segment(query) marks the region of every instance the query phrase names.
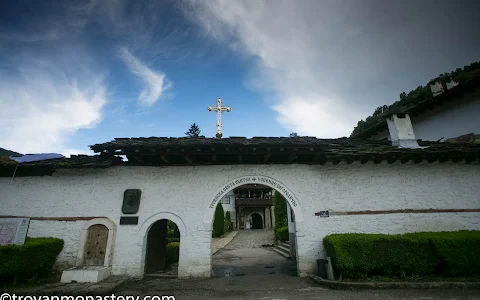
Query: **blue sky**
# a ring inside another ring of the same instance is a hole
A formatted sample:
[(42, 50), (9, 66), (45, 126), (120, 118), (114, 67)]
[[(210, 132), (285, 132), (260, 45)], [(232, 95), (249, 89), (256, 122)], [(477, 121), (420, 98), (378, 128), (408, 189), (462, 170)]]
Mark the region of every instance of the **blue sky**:
[(408, 91), (438, 75), (480, 59), (480, 30), (476, 1), (387, 1), (381, 0), (343, 1), (341, 6), (337, 1), (266, 1), (217, 0), (207, 1), (186, 0), (172, 1), (1, 1), (0, 6), (0, 147), (24, 153), (57, 152), (65, 154), (90, 153), (88, 145), (108, 141), (116, 137), (182, 136), (193, 122), (197, 123), (206, 137), (215, 136), (216, 114), (206, 110), (219, 97), (233, 110), (223, 115), (223, 136), (287, 136), (291, 132), (324, 138), (349, 136), (357, 121), (370, 115), (377, 106), (394, 102), (402, 91)]

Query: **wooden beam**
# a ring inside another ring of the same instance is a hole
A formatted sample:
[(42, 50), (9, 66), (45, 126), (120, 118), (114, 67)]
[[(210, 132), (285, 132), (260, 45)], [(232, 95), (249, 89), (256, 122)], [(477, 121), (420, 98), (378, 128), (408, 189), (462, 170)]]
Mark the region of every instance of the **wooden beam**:
[(270, 156), (270, 154), (268, 153), (266, 154), (265, 154), (264, 158), (264, 162), (267, 163), (268, 163)]
[(132, 155), (133, 158), (137, 161), (141, 163), (145, 163), (144, 162), (143, 158), (137, 155)]
[(169, 161), (166, 155), (161, 155), (161, 159), (167, 164), (169, 164)]
[(192, 163), (191, 157), (187, 155), (183, 156), (185, 157), (185, 159), (188, 163)]

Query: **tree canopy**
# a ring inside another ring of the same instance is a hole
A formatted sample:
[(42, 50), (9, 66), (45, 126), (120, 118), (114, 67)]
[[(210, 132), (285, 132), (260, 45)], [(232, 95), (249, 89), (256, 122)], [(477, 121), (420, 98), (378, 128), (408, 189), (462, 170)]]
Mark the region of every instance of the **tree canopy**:
[(191, 138), (198, 137), (200, 136), (201, 131), (196, 123), (193, 123), (190, 127), (188, 131), (185, 133), (187, 137)]
[(433, 97), (433, 95), (430, 89), (430, 84), (434, 84), (435, 82), (439, 82), (444, 86), (444, 90), (446, 90), (446, 83), (447, 83), (453, 80), (461, 84), (475, 78), (480, 77), (480, 62), (475, 62), (470, 65), (466, 66), (462, 69), (458, 68), (453, 72), (441, 74), (435, 78), (430, 80), (425, 86), (419, 86), (415, 89), (407, 93), (403, 92), (399, 94), (399, 100), (395, 101), (393, 104), (380, 106), (376, 108), (372, 115), (363, 120), (358, 121), (357, 125), (352, 132), (351, 137), (356, 135), (377, 124), (384, 121), (386, 115), (390, 113), (407, 111), (420, 102)]
[(298, 137), (298, 134), (296, 132), (292, 132), (292, 134), (291, 132), (289, 136), (292, 137)]

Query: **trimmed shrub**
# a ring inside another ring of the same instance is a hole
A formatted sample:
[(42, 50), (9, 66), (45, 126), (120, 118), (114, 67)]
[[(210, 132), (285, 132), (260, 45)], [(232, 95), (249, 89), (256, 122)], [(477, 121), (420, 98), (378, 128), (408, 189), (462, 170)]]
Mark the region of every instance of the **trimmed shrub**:
[(282, 227), (276, 230), (276, 240), (280, 240), (280, 241), (284, 242), (289, 240), (289, 235), (288, 226), (284, 226), (286, 227)]
[(480, 231), (460, 231), (458, 232), (448, 232), (416, 233), (406, 234), (405, 236), (416, 239), (427, 240), (431, 245), (437, 257), (436, 258), (439, 262), (436, 266), (435, 272), (439, 274), (443, 274), (451, 276), (476, 275), (480, 274)]
[(223, 235), (224, 234), (225, 226), (224, 228), (225, 217), (223, 207), (221, 203), (219, 203), (216, 208), (215, 212), (214, 217), (212, 232), (212, 236), (215, 237), (219, 237)]
[(227, 211), (225, 215), (225, 223), (224, 221), (225, 230), (223, 231), (228, 232), (229, 232), (233, 230), (233, 225), (231, 221), (231, 218), (230, 211)]
[(172, 242), (168, 244), (167, 243), (166, 252), (166, 262), (167, 264), (171, 264), (179, 261), (179, 253), (180, 243), (178, 242)]
[(288, 226), (287, 207), (287, 202), (279, 192), (275, 191), (273, 199), (274, 205), (275, 227), (277, 229), (279, 229), (283, 227)]
[(15, 283), (17, 279), (21, 280), (35, 278), (40, 276), (49, 275), (56, 261), (56, 258), (63, 248), (64, 242), (62, 239), (54, 238), (27, 238), (23, 245), (8, 245), (0, 246), (0, 281), (4, 282), (11, 280)]
[(383, 276), (442, 275), (450, 276), (455, 275), (474, 275), (479, 274), (480, 266), (479, 250), (480, 244), (480, 231), (461, 231), (460, 232), (416, 233), (397, 235), (371, 234), (335, 234), (325, 237), (323, 241), (327, 256), (332, 257), (332, 263), (336, 273), (346, 278), (363, 278), (374, 275)]
[(167, 238), (167, 244), (175, 242), (180, 242), (180, 238)]

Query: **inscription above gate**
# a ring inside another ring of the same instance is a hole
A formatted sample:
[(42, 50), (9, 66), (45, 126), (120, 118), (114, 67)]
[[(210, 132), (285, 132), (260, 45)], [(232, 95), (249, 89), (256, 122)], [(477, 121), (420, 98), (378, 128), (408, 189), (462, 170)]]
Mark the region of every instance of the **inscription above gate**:
[(233, 188), (239, 186), (246, 184), (251, 183), (263, 184), (271, 187), (278, 191), (285, 196), (292, 206), (296, 208), (297, 204), (295, 198), (287, 188), (286, 188), (280, 183), (270, 178), (262, 176), (248, 176), (240, 179), (234, 180), (226, 184), (215, 196), (210, 204), (209, 208), (214, 208), (219, 199), (220, 199), (229, 191)]
[(137, 189), (128, 189), (124, 191), (124, 196), (122, 208), (122, 212), (125, 214), (136, 214), (139, 210), (141, 194), (141, 190)]

